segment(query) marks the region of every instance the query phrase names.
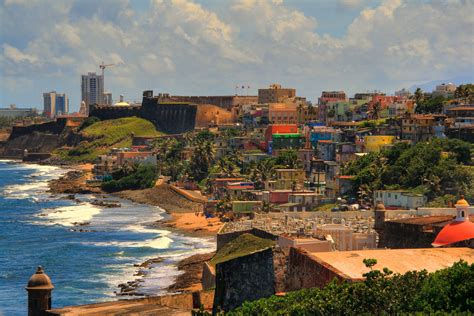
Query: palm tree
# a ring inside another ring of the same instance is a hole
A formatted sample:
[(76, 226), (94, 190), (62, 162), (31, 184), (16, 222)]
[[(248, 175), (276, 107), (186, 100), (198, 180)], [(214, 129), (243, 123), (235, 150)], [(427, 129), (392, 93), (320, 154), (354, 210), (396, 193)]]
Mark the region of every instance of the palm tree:
[(226, 156), (221, 158), (216, 162), (220, 174), (225, 177), (235, 177), (239, 174), (238, 169), (239, 169), (232, 158), (228, 156)]
[(368, 112), (368, 116), (372, 119), (375, 120), (379, 119), (381, 114), (382, 108), (380, 101), (378, 101), (374, 103), (371, 108)]
[(420, 89), (422, 88), (417, 88), (414, 94), (415, 104), (415, 109), (422, 106), (424, 99), (424, 95), (422, 90)]
[(190, 171), (195, 179), (199, 181), (203, 179), (208, 176), (208, 171), (214, 160), (215, 154), (215, 149), (212, 141), (202, 140), (195, 146), (193, 154), (190, 165)]
[(269, 158), (270, 159), (265, 159), (260, 161), (252, 171), (252, 178), (259, 182), (264, 184), (264, 189), (268, 189), (268, 182), (273, 179), (274, 179), (276, 174), (275, 167), (275, 163), (273, 159)]
[(298, 157), (297, 151), (292, 149), (290, 149), (283, 152), (277, 157), (277, 161), (278, 165), (282, 165), (284, 168), (293, 169), (297, 169), (301, 167), (301, 162)]
[(298, 124), (302, 124), (303, 119), (302, 115), (304, 110), (304, 106), (301, 102), (300, 105), (299, 103), (297, 107), (298, 119)]

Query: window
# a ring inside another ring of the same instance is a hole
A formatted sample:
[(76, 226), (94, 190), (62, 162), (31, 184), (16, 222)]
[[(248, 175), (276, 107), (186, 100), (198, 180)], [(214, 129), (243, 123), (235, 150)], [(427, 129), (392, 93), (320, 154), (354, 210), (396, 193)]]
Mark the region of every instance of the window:
[(391, 193), (388, 193), (388, 197), (391, 198)]

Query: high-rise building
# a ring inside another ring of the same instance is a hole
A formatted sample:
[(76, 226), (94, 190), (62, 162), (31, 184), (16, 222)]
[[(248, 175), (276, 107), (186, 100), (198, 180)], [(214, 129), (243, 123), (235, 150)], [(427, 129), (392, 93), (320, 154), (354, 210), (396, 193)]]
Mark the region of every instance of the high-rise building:
[(56, 91), (53, 91), (49, 92), (43, 93), (44, 105), (43, 111), (43, 115), (51, 118), (55, 116), (56, 112)]
[(69, 99), (65, 93), (58, 93), (54, 91), (43, 93), (44, 104), (43, 115), (47, 117), (54, 118), (55, 116), (68, 113), (69, 107)]
[(112, 93), (110, 92), (105, 92), (104, 94), (104, 98), (103, 103), (107, 105), (111, 105), (113, 104), (112, 97)]
[(84, 101), (87, 108), (93, 104), (102, 104), (104, 100), (103, 101), (104, 91), (104, 81), (102, 75), (98, 75), (94, 72), (90, 72), (86, 75), (82, 75), (81, 86), (81, 101)]
[(67, 114), (69, 111), (69, 100), (66, 94), (62, 93), (62, 94), (57, 93), (56, 96), (56, 106), (55, 113), (56, 115), (60, 115)]

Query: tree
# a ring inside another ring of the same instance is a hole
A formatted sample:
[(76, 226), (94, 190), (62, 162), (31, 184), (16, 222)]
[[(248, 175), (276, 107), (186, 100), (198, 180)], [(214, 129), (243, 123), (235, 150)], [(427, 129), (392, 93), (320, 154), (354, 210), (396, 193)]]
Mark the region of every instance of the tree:
[(417, 106), (421, 105), (424, 99), (424, 94), (421, 88), (417, 88), (414, 94), (415, 106)]
[(270, 158), (259, 161), (256, 166), (251, 172), (253, 180), (258, 182), (263, 185), (264, 190), (269, 188), (268, 182), (273, 179), (274, 179), (276, 174), (275, 169), (275, 160), (271, 158)]
[(375, 101), (377, 102), (373, 103), (369, 111), (368, 112), (368, 117), (373, 120), (376, 120), (380, 118), (382, 110), (382, 106), (380, 101)]
[(302, 164), (298, 157), (297, 152), (296, 150), (290, 149), (282, 152), (277, 156), (276, 161), (276, 165), (280, 166), (283, 168), (292, 169), (296, 169), (301, 168)]
[(370, 271), (364, 274), (365, 280), (360, 282), (339, 282), (335, 280), (322, 288), (304, 289), (288, 293), (283, 296), (274, 296), (250, 302), (246, 302), (240, 307), (228, 313), (230, 315), (371, 315), (426, 314), (471, 314), (474, 310), (474, 265), (461, 261), (448, 268), (429, 273), (425, 270), (421, 271), (411, 271), (404, 274), (395, 273), (385, 268), (381, 270), (374, 269), (377, 260), (368, 258), (363, 260)]
[(231, 156), (225, 156), (217, 160), (216, 164), (218, 169), (221, 176), (228, 177), (236, 177), (239, 173), (239, 169), (237, 165), (234, 160)]
[(192, 158), (190, 164), (190, 174), (195, 180), (200, 181), (207, 177), (209, 173), (209, 169), (212, 164), (214, 160), (215, 153), (215, 149), (211, 141), (204, 140), (201, 141), (195, 146)]

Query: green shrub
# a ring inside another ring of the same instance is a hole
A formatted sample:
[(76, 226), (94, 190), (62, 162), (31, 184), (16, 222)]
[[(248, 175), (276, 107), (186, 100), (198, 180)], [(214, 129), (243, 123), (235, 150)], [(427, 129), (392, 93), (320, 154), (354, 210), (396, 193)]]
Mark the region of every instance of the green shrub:
[(289, 293), (282, 297), (275, 296), (251, 302), (246, 302), (240, 307), (228, 313), (228, 315), (373, 315), (419, 313), (427, 314), (440, 313), (458, 313), (472, 314), (474, 310), (474, 264), (470, 264), (460, 261), (449, 268), (437, 271), (429, 274), (425, 271), (414, 271), (403, 274), (393, 274), (388, 269), (371, 271), (365, 275), (366, 280), (362, 282), (351, 283), (347, 282), (339, 283), (334, 281), (321, 289), (317, 288), (305, 289)]
[(78, 130), (80, 131), (94, 124), (95, 123), (100, 121), (100, 119), (96, 117), (92, 116), (90, 117), (89, 117), (81, 123)]
[(154, 186), (157, 175), (157, 171), (156, 166), (150, 165), (140, 165), (137, 170), (130, 174), (122, 177), (105, 182), (102, 185), (102, 189), (107, 192), (113, 192), (125, 190), (129, 190), (142, 189), (149, 188)]

